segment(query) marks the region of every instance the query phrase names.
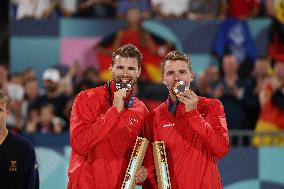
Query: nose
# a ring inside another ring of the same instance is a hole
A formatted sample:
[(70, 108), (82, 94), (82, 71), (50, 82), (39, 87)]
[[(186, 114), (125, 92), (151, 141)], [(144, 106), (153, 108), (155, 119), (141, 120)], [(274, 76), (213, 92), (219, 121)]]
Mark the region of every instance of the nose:
[(130, 75), (127, 69), (123, 69), (122, 73), (121, 77), (122, 75), (122, 78), (129, 78), (130, 76)]
[(123, 75), (128, 75), (127, 69), (123, 69), (123, 73), (122, 71)]
[(178, 73), (174, 73), (174, 78), (175, 82), (176, 82), (180, 80), (179, 75)]

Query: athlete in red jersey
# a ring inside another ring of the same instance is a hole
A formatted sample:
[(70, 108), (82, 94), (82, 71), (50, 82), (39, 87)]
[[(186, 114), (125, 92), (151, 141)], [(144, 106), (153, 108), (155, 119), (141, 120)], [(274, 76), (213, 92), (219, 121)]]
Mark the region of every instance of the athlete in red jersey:
[(169, 93), (169, 98), (152, 112), (147, 119), (144, 134), (151, 142), (156, 141), (164, 141), (168, 160), (169, 172), (171, 183), (173, 189), (211, 189), (222, 188), (221, 179), (218, 168), (218, 159), (227, 154), (229, 150), (229, 139), (227, 125), (223, 107), (220, 101), (216, 99), (211, 99), (203, 97), (198, 97), (192, 90), (176, 94), (174, 90), (175, 84), (179, 81), (183, 81), (189, 86), (194, 77), (192, 70), (190, 59), (184, 54), (176, 51), (172, 51), (161, 61), (163, 82), (167, 86)]
[[(134, 45), (127, 44), (116, 50), (113, 54), (113, 60), (111, 68), (113, 79), (104, 86), (82, 91), (76, 98), (73, 105), (70, 121), (70, 141), (72, 150), (68, 175), (69, 175), (68, 189), (117, 189), (121, 187), (136, 139), (140, 132), (144, 123), (145, 116), (149, 113), (144, 104), (136, 98), (132, 96), (132, 90), (120, 89), (116, 89), (116, 84), (124, 82), (129, 84), (133, 87), (136, 83), (141, 71), (141, 55), (138, 49)], [(137, 178), (139, 182), (144, 181), (147, 173), (145, 168), (138, 171)], [(150, 185), (143, 188), (152, 188)]]

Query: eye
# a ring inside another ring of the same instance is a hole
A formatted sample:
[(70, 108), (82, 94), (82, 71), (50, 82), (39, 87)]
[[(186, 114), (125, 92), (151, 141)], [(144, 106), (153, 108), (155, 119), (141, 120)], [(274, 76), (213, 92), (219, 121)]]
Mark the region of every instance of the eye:
[(165, 74), (168, 76), (175, 74), (174, 73), (174, 71), (169, 71)]
[(182, 70), (178, 71), (182, 74), (184, 74), (188, 72), (185, 70)]
[(116, 69), (124, 69), (124, 66), (116, 66)]
[(128, 70), (136, 70), (136, 68), (134, 67), (128, 67)]

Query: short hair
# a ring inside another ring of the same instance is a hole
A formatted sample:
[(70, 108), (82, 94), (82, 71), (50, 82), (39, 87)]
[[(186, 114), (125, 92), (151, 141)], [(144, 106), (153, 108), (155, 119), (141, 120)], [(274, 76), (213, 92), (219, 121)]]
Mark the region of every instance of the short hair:
[(164, 72), (164, 68), (166, 61), (170, 60), (172, 61), (176, 61), (178, 60), (187, 62), (190, 72), (192, 69), (192, 64), (190, 59), (189, 56), (188, 56), (184, 53), (183, 53), (176, 51), (172, 51), (170, 52), (162, 59), (161, 64), (161, 70), (162, 76)]
[(0, 91), (0, 102), (4, 102), (5, 106), (6, 104), (6, 109), (8, 109), (9, 108), (10, 100), (8, 96), (1, 90)]
[(122, 56), (120, 57), (132, 58), (136, 58), (138, 63), (138, 67), (141, 68), (142, 57), (143, 59), (142, 55), (137, 47), (131, 44), (127, 44), (125, 45), (124, 45), (119, 48), (112, 53), (112, 67), (114, 64), (114, 62), (117, 55)]

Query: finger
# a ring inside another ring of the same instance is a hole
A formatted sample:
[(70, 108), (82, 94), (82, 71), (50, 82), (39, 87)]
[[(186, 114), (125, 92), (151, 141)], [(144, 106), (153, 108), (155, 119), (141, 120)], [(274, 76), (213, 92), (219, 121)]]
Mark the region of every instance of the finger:
[(189, 96), (195, 98), (198, 96), (192, 91), (189, 91)]
[(190, 99), (190, 98), (189, 94), (181, 93), (182, 94), (178, 94), (177, 97), (181, 97), (185, 98)]
[(122, 94), (126, 93), (126, 89), (124, 88), (120, 89), (116, 92), (120, 92), (118, 93)]
[(116, 93), (117, 95), (123, 97), (123, 98), (126, 97), (127, 91), (126, 93), (126, 89), (119, 89)]
[(178, 96), (179, 101), (183, 102), (185, 104), (190, 102), (189, 99), (189, 98), (182, 96)]

